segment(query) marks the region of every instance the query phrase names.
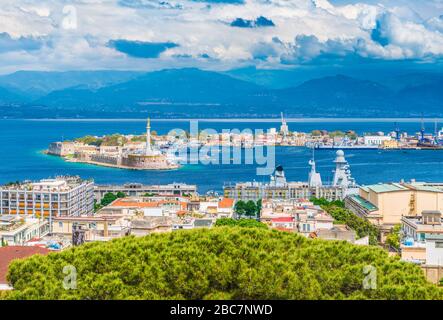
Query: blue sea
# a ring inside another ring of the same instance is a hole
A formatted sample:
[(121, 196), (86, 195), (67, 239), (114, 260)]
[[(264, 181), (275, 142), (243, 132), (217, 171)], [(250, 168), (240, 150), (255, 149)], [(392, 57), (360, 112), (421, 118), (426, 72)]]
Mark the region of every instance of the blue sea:
[[(141, 171), (117, 169), (77, 163), (69, 163), (60, 158), (43, 154), (49, 143), (55, 141), (67, 140), (86, 135), (100, 135), (116, 133), (129, 134), (143, 134), (146, 124), (143, 120), (0, 120), (0, 132), (2, 144), (2, 151), (0, 157), (0, 183), (29, 179), (34, 180), (68, 174), (79, 175), (84, 178), (92, 178), (99, 184), (120, 184), (128, 182), (138, 182), (148, 184), (159, 184), (177, 182), (196, 184), (200, 192), (206, 192), (212, 190), (221, 191), (224, 184), (246, 181), (269, 181), (269, 176), (256, 176), (256, 165), (207, 165), (199, 164), (187, 165), (176, 171)], [(443, 151), (414, 150), (406, 151), (349, 150), (344, 153), (351, 166), (352, 173), (358, 184), (369, 184), (383, 182), (397, 182), (401, 179), (413, 179), (424, 181), (443, 182)], [(315, 129), (336, 130), (353, 130), (359, 133), (381, 131), (388, 132), (395, 129), (394, 121), (338, 120), (314, 120), (296, 120), (288, 123), (290, 130), (308, 132)], [(288, 181), (307, 181), (311, 151), (302, 147), (276, 147), (276, 164), (283, 165)], [(279, 127), (279, 122), (259, 120), (228, 121), (230, 120), (199, 121), (199, 129), (211, 128), (221, 132), (222, 129), (266, 129)], [(317, 169), (325, 182), (331, 180), (335, 150), (320, 150), (316, 152)], [(160, 134), (164, 134), (173, 129), (189, 130), (189, 120), (152, 120), (151, 127)], [(412, 134), (420, 130), (420, 121), (399, 122), (400, 129)], [(434, 132), (434, 122), (425, 123), (428, 132)]]

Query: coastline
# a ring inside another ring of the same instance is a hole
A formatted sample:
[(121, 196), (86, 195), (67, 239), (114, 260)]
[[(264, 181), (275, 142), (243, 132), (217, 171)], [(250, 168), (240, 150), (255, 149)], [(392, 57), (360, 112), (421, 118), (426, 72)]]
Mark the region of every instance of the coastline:
[[(362, 117), (356, 118), (328, 118), (323, 117), (319, 118), (285, 118), (286, 122), (293, 123), (307, 123), (305, 122), (314, 123), (322, 122), (329, 123), (339, 122), (346, 123), (357, 123), (361, 122), (380, 123), (398, 122), (403, 123), (412, 123), (419, 122), (423, 119), (419, 118), (366, 118)], [(187, 122), (191, 121), (210, 122), (223, 122), (232, 123), (249, 122), (254, 123), (280, 122), (281, 118), (152, 118), (150, 122)], [(33, 118), (18, 118), (16, 119), (1, 119), (8, 121), (24, 121), (47, 122), (145, 122), (146, 118), (111, 118), (107, 119), (99, 118), (87, 118), (81, 119), (75, 118), (61, 118), (57, 119), (51, 118), (43, 118), (39, 119)], [(423, 122), (443, 122), (443, 118), (424, 118)]]

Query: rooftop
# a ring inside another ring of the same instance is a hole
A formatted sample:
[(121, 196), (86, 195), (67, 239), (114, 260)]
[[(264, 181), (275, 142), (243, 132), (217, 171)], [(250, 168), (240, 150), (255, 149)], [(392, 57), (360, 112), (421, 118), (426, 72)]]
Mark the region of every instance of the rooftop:
[(370, 202), (358, 195), (351, 195), (350, 198), (356, 202), (361, 206), (369, 211), (374, 211), (378, 210), (378, 208)]
[(42, 179), (39, 181), (33, 182), (31, 181), (13, 182), (0, 186), (0, 189), (7, 190), (12, 190), (35, 191), (49, 191), (47, 192), (56, 191), (67, 191), (80, 185), (86, 181), (77, 176), (60, 176), (53, 179)]
[(0, 247), (0, 284), (7, 284), (6, 277), (9, 265), (14, 259), (19, 259), (28, 257), (36, 254), (40, 254), (44, 255), (49, 254), (50, 250), (44, 248), (31, 246), (8, 246), (4, 247)]
[(369, 189), (377, 193), (394, 192), (406, 190), (408, 190), (408, 188), (399, 184), (395, 183), (386, 183), (382, 184), (379, 184), (369, 185), (364, 188)]
[(234, 200), (230, 198), (223, 198), (223, 199), (219, 201), (218, 206), (220, 208), (231, 208), (233, 206), (234, 202)]

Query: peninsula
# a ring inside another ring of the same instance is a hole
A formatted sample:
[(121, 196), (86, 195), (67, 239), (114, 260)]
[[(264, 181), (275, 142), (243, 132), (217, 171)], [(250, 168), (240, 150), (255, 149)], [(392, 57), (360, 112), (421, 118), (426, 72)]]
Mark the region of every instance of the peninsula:
[(147, 119), (146, 138), (143, 136), (127, 135), (127, 136), (117, 134), (101, 137), (96, 137), (88, 136), (71, 141), (55, 142), (51, 143), (46, 151), (47, 154), (63, 157), (66, 161), (86, 163), (123, 169), (146, 170), (168, 170), (177, 169), (181, 166), (176, 160), (169, 157), (163, 152), (152, 147), (151, 140), (151, 134), (150, 119)]

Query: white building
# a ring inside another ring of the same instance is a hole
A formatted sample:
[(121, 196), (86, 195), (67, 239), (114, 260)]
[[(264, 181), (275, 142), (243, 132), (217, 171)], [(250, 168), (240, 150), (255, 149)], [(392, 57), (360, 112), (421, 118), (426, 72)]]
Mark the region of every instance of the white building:
[(384, 141), (388, 141), (392, 140), (392, 137), (390, 136), (378, 135), (370, 135), (368, 136), (364, 136), (364, 143), (365, 145), (376, 146), (380, 146), (382, 145)]
[(426, 264), (430, 266), (443, 266), (443, 234), (430, 234), (426, 236)]
[(51, 219), (52, 217), (90, 215), (94, 213), (94, 183), (90, 180), (82, 180), (78, 177), (70, 177), (66, 176), (53, 179), (44, 179), (37, 182), (25, 182), (6, 185), (0, 187), (0, 214), (7, 215), (21, 215), (33, 217), (43, 217)]
[(31, 240), (41, 239), (41, 238), (49, 233), (49, 221), (42, 219), (29, 218), (25, 218), (9, 215), (7, 216), (0, 216), (0, 246), (3, 244), (10, 246), (20, 246), (24, 245)]

